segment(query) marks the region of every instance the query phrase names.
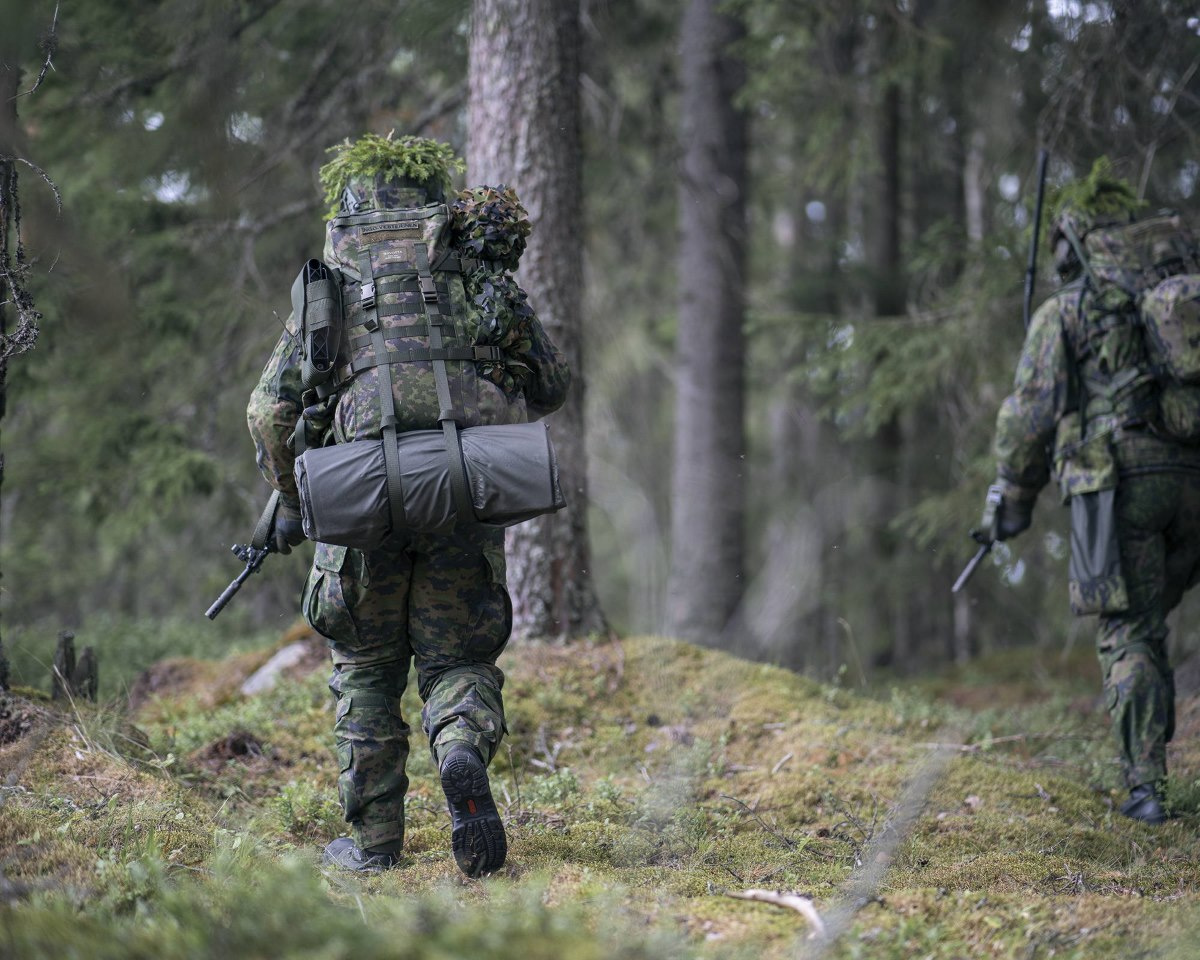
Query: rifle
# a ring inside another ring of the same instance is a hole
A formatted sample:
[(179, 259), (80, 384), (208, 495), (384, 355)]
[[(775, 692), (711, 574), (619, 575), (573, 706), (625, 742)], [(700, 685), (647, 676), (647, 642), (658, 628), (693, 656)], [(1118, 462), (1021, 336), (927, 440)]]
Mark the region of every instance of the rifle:
[[(1040, 227), (1043, 209), (1049, 151), (1041, 149), (1038, 156), (1037, 185), (1031, 245), (1024, 283), (1023, 314), (1024, 327), (1028, 331), (1032, 315), (1032, 301), (1036, 279)], [(992, 519), (984, 524), (991, 529), (972, 530), (969, 535), (980, 547), (962, 571), (952, 587), (952, 593), (958, 593), (972, 576), (979, 565), (995, 544), (995, 514), (1000, 507), (1001, 497), (998, 486), (989, 487), (984, 515)]]
[(995, 541), (988, 538), (982, 531), (974, 530), (969, 534), (980, 546), (978, 550), (962, 571), (952, 587), (952, 593), (958, 593), (970, 579), (981, 562), (993, 548)]
[(269, 499), (256, 526), (250, 543), (232, 545), (231, 550), (241, 560), (245, 563), (245, 568), (226, 588), (208, 609), (204, 615), (212, 621), (236, 594), (247, 579), (261, 568), (263, 562), (268, 554), (274, 551), (274, 543), (269, 540), (280, 495), (276, 490)]
[(972, 576), (982, 561), (992, 549), (996, 541), (997, 514), (1001, 508), (1003, 499), (1001, 486), (994, 484), (988, 487), (983, 523), (981, 528), (970, 531), (969, 536), (980, 546), (976, 553), (960, 574), (952, 587), (952, 593), (958, 593)]

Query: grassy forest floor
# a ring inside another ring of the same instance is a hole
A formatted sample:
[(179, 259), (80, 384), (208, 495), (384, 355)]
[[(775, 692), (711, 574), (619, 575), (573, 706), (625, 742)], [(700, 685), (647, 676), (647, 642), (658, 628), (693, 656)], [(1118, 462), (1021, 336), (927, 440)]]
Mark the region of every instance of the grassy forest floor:
[[(273, 651), (244, 649), (224, 660), (176, 659), (157, 663), (133, 683), (119, 705), (59, 707), (28, 688), (5, 700), (0, 717), (0, 958), (389, 957), (410, 958), (911, 957), (1195, 957), (1200, 918), (1200, 687), (1184, 668), (1169, 796), (1178, 818), (1157, 829), (1127, 821), (1116, 812), (1119, 781), (1090, 652), (1017, 652), (917, 683), (860, 691), (813, 682), (789, 672), (656, 637), (608, 643), (514, 647), (505, 656), (510, 734), (492, 768), (493, 788), (505, 814), (511, 850), (503, 874), (475, 881), (461, 877), (449, 852), (449, 824), (428, 753), (414, 736), (406, 853), (398, 869), (366, 878), (321, 869), (320, 848), (344, 829), (336, 805), (325, 669), (318, 644), (268, 692), (244, 697), (238, 687)], [(735, 896), (753, 888), (810, 896), (830, 935), (810, 940), (811, 921), (799, 911)], [(410, 721), (420, 714), (411, 689), (405, 700)], [(305, 640), (299, 627), (279, 644)]]

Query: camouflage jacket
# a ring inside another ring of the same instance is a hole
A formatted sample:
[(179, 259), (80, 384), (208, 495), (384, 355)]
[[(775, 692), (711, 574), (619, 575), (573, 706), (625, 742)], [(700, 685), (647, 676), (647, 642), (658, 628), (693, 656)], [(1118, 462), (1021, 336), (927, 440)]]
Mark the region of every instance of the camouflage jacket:
[[(293, 471), (295, 459), (292, 436), (303, 409), (300, 342), (295, 318), (289, 315), (285, 330), (276, 345), (251, 396), (247, 410), (247, 423), (256, 448), (256, 462), (263, 477), (289, 502), (298, 503), (299, 498)], [(490, 411), (489, 422), (521, 422), (551, 413), (564, 404), (572, 375), (568, 363), (531, 311), (526, 311), (521, 324), (522, 337), (504, 344), (504, 357), (520, 370), (519, 386), (506, 391), (492, 370), (482, 372), (478, 379), (481, 387), (496, 394), (491, 403), (482, 405), (482, 411)], [(368, 389), (343, 390), (335, 416), (334, 435), (338, 442), (379, 437), (377, 403), (373, 385), (357, 384)], [(365, 402), (371, 409), (365, 412), (354, 409)], [(362, 379), (374, 378), (376, 371), (371, 370)]]
[[(997, 461), (997, 475), (1009, 498), (1032, 501), (1054, 473), (1064, 501), (1076, 494), (1114, 488), (1121, 475), (1183, 470), (1200, 472), (1200, 446), (1174, 442), (1155, 434), (1153, 416), (1131, 416), (1128, 409), (1113, 411), (1088, 394), (1086, 386), (1093, 374), (1094, 356), (1077, 357), (1077, 345), (1088, 342), (1081, 308), (1082, 280), (1064, 286), (1039, 307), (1032, 319), (1017, 367), (1013, 391), (1005, 398), (998, 413), (993, 451)], [(1146, 382), (1143, 392), (1153, 403), (1158, 387)]]

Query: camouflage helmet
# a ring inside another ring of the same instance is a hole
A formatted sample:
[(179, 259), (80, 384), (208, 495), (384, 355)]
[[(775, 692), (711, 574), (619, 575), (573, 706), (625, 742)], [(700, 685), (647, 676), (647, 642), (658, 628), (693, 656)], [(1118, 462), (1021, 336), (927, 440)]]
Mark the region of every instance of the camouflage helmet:
[(395, 139), (390, 131), (385, 137), (367, 134), (353, 142), (348, 139), (330, 148), (335, 157), (320, 168), (319, 176), (329, 208), (327, 220), (339, 214), (418, 205), (433, 200), (444, 201), (445, 190), (450, 186), (452, 173), (461, 171), (465, 165), (448, 144), (432, 139), (407, 136)]
[(1145, 205), (1129, 182), (1115, 175), (1111, 161), (1102, 155), (1094, 163), (1087, 177), (1067, 184), (1055, 190), (1051, 200), (1052, 214), (1048, 229), (1049, 248), (1052, 252), (1056, 269), (1063, 280), (1074, 279), (1082, 269), (1078, 251), (1088, 233), (1097, 228), (1131, 221), (1136, 212)]

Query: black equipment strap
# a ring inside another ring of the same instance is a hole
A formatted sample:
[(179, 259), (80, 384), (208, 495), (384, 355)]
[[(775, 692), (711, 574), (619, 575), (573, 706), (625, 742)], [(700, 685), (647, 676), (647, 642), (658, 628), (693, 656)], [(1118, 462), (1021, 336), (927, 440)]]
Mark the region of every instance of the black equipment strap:
[[(380, 365), (377, 375), (381, 417), (381, 430), (387, 479), (388, 501), (393, 534), (397, 534), (407, 527), (404, 509), (397, 441), (397, 424), (392, 387), (392, 380), (389, 364)], [(375, 286), (369, 247), (361, 252), (359, 265), (363, 292), (363, 325), (372, 333), (375, 356), (383, 356), (387, 352), (384, 332), (375, 313)]]
[[(423, 298), (425, 302), (430, 354), (440, 410), (439, 417), (446, 443), (450, 480), (458, 522), (466, 523), (474, 521), (474, 511), (469, 493), (459, 434), (459, 422), (462, 418), (461, 413), (454, 409), (449, 387), (446, 351), (443, 347), (441, 325), (436, 319), (440, 314), (438, 290), (432, 275), (427, 246), (419, 242), (415, 247), (416, 264)], [(385, 356), (382, 347), (377, 344), (374, 352), (377, 358)]]

